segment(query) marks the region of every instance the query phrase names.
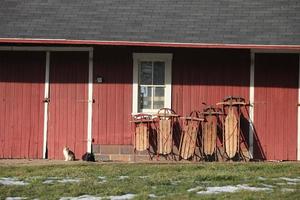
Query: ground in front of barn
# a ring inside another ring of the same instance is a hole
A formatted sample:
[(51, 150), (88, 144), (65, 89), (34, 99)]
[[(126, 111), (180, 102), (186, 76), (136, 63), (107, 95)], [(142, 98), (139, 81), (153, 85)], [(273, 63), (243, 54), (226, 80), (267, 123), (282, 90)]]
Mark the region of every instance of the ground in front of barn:
[(90, 163), (79, 161), (72, 162), (41, 160), (0, 160), (0, 199), (59, 199), (64, 200), (93, 199), (192, 199), (300, 199), (300, 162), (273, 163), (261, 162), (259, 163), (177, 163), (173, 162), (167, 163), (106, 163), (100, 162), (94, 163)]

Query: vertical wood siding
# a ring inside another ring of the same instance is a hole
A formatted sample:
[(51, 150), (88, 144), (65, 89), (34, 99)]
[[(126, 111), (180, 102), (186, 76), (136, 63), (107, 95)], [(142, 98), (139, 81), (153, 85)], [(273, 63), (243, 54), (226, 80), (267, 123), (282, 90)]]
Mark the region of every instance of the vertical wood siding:
[[(173, 73), (172, 86), (172, 108), (180, 115), (188, 115), (191, 111), (196, 110), (201, 111), (204, 107), (203, 102), (209, 105), (216, 105), (216, 103), (222, 101), (223, 98), (227, 96), (239, 96), (245, 98), (246, 102), (249, 102), (250, 70), (250, 52), (243, 50), (191, 50), (184, 52), (180, 51), (175, 53), (172, 68)], [(248, 107), (242, 109), (241, 121), (242, 141), (241, 148), (249, 149), (248, 139), (249, 129), (249, 116)]]
[(222, 100), (225, 96), (239, 96), (244, 97), (248, 102), (249, 96), (250, 62), (250, 54), (248, 51), (220, 50), (191, 50), (184, 53), (175, 53), (172, 68), (173, 73), (172, 88), (172, 107), (181, 115), (185, 115), (194, 110), (200, 110), (203, 108), (202, 101), (210, 105), (214, 105)]
[[(257, 138), (262, 146), (254, 145), (255, 156), (259, 158), (264, 157), (269, 160), (296, 160), (297, 138), (297, 113), (298, 91), (298, 73), (299, 59), (297, 54), (255, 54), (255, 93), (254, 122)], [(262, 153), (258, 151), (262, 148), (263, 149)]]
[(43, 122), (44, 106), (42, 101), (44, 95), (45, 53), (41, 52), (0, 52), (0, 134), (0, 158), (42, 158), (43, 132)]
[(50, 56), (50, 97), (49, 110), (48, 133), (48, 158), (53, 159), (63, 159), (63, 153), (62, 153), (64, 146), (68, 146), (75, 154), (77, 158), (81, 159), (81, 156), (86, 152), (87, 134), (87, 107), (88, 99), (87, 95), (88, 71), (88, 52), (52, 52)]
[[(130, 120), (132, 108), (132, 54), (128, 49), (124, 48), (118, 49), (104, 48), (94, 52), (94, 80), (93, 97), (95, 101), (93, 105), (93, 136), (95, 144), (132, 144), (132, 134)], [(103, 83), (97, 83), (96, 81), (97, 77), (103, 77)]]
[[(202, 103), (214, 104), (220, 101), (226, 96), (232, 95), (245, 97), (247, 101), (249, 97), (250, 55), (250, 51), (230, 50), (202, 50), (184, 49), (178, 50), (174, 49), (150, 48), (122, 48), (118, 49), (108, 48), (98, 48), (94, 54), (94, 95), (95, 102), (93, 105), (93, 136), (95, 144), (132, 144), (132, 133), (130, 121), (130, 116), (132, 109), (132, 52), (147, 53), (173, 53), (172, 72), (172, 108), (181, 115), (189, 114), (193, 110), (199, 110), (203, 108)], [(103, 83), (96, 83), (96, 77), (103, 77)]]

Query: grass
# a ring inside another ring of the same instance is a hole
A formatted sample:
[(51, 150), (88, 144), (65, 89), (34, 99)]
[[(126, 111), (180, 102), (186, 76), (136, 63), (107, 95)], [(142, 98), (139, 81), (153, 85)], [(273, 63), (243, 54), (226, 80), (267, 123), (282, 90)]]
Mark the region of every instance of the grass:
[[(9, 177), (13, 177), (29, 183), (30, 184), (22, 186), (8, 185), (0, 185), (0, 199), (4, 199), (7, 197), (25, 197), (28, 199), (40, 198), (38, 199), (58, 199), (62, 197), (77, 197), (83, 195), (91, 195), (100, 197), (104, 197), (128, 194), (129, 193), (136, 194), (135, 199), (150, 199), (149, 194), (155, 194), (158, 199), (294, 199), (300, 199), (300, 163), (206, 163), (184, 164), (141, 164), (133, 163), (125, 164), (111, 163), (107, 164), (83, 163), (66, 165), (25, 166), (0, 166), (0, 178)], [(242, 190), (235, 193), (224, 193), (205, 195), (200, 195), (195, 192), (189, 192), (186, 190), (201, 186), (204, 191), (206, 187), (215, 186), (225, 186), (230, 185), (234, 186), (239, 184), (245, 184), (255, 187), (265, 187), (264, 184), (272, 185), (271, 191), (246, 191)], [(69, 178), (80, 180), (79, 182), (65, 183), (55, 182), (52, 184), (44, 184), (43, 181), (48, 180), (50, 176), (59, 179)], [(278, 179), (281, 177), (298, 178), (299, 182), (296, 181), (289, 185), (287, 180)], [(106, 177), (106, 182), (101, 183), (99, 176)], [(126, 178), (120, 179), (120, 176), (129, 176)], [(288, 191), (283, 191), (283, 189), (293, 189)]]

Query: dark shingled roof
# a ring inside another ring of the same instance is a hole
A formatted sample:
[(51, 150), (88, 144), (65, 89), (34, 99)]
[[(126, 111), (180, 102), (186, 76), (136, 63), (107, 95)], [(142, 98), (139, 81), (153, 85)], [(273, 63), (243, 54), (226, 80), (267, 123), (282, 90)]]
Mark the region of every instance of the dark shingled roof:
[(90, 40), (113, 41), (169, 42), (182, 43), (204, 43), (237, 44), (282, 45), (300, 45), (300, 0), (295, 0), (0, 0), (0, 38), (31, 38), (54, 39)]

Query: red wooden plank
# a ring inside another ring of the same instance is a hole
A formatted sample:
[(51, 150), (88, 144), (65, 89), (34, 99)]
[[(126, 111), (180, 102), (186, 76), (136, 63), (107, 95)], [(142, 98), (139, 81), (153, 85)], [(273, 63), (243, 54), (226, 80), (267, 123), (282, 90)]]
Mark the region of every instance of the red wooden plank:
[[(42, 149), (42, 137), (38, 137), (44, 133), (39, 129), (42, 119), (40, 119), (43, 114), (43, 105), (35, 103), (41, 101), (41, 96), (37, 94), (43, 94), (44, 90), (44, 82), (45, 54), (40, 52), (0, 52), (0, 57), (2, 61), (0, 67), (3, 73), (0, 74), (0, 87), (2, 91), (1, 99), (4, 103), (0, 106), (2, 111), (0, 116), (1, 128), (1, 141), (3, 144), (0, 158), (41, 158), (43, 153), (38, 153), (36, 149)], [(32, 95), (32, 90), (33, 86), (37, 86), (39, 87), (33, 92), (38, 95)], [(35, 146), (36, 142), (41, 145)], [(35, 141), (37, 137), (39, 141)]]
[(132, 63), (131, 58), (132, 54), (126, 49), (117, 50), (113, 49), (106, 49), (103, 51), (95, 51), (94, 58), (94, 73), (95, 81), (98, 76), (103, 78), (103, 83), (94, 83), (94, 97), (96, 101), (93, 107), (93, 132), (93, 138), (95, 139), (95, 143), (100, 144), (132, 144), (132, 135), (130, 121), (132, 98)]
[[(298, 54), (255, 54), (255, 102), (257, 102), (257, 106), (255, 106), (254, 117), (255, 121), (256, 133), (263, 149), (266, 159), (277, 160), (296, 160), (297, 138), (297, 112), (298, 90)], [(256, 157), (258, 153), (256, 152)]]
[(49, 130), (48, 134), (49, 148), (49, 159), (63, 159), (62, 151), (64, 146), (69, 146), (75, 154), (77, 158), (81, 159), (81, 156), (86, 153), (87, 135), (87, 93), (88, 71), (88, 52), (51, 52), (50, 69), (50, 100), (49, 113), (50, 117), (49, 122)]
[[(182, 99), (182, 103), (175, 103), (173, 106), (174, 110), (180, 110), (183, 106), (183, 115), (189, 114), (193, 110), (203, 107), (200, 103), (204, 102), (208, 104), (214, 104), (218, 102), (223, 98), (230, 95), (238, 96), (242, 96), (247, 99), (249, 95), (249, 60), (246, 59), (242, 62), (240, 61), (249, 55), (248, 52), (230, 51), (207, 51), (201, 50), (188, 54), (177, 54), (177, 62), (179, 59), (181, 64), (173, 64), (173, 74), (179, 74), (182, 68), (184, 68), (183, 76), (178, 76), (180, 77), (173, 76), (173, 84), (172, 89), (173, 97), (178, 96), (173, 100)], [(183, 91), (181, 93), (179, 84), (182, 84)], [(182, 64), (184, 60), (188, 60), (187, 64)], [(180, 79), (184, 79), (182, 83)]]

